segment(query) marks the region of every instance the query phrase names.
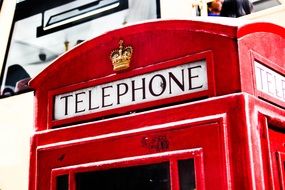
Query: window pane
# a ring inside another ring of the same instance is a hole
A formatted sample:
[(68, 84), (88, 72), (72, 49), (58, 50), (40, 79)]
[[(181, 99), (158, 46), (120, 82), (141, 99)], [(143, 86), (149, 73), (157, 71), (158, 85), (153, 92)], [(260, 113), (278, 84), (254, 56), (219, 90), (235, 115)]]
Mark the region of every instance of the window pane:
[(170, 190), (170, 184), (169, 163), (159, 163), (161, 164), (156, 164), (130, 167), (126, 168), (119, 168), (101, 171), (88, 172), (76, 174), (76, 190), (88, 190), (92, 189), (105, 190)]
[(58, 176), (56, 179), (56, 190), (68, 190), (68, 175), (60, 175), (62, 176)]
[(179, 178), (180, 184), (180, 190), (192, 190), (196, 189), (195, 176), (194, 163), (194, 159), (188, 159), (186, 160), (182, 160), (178, 161)]

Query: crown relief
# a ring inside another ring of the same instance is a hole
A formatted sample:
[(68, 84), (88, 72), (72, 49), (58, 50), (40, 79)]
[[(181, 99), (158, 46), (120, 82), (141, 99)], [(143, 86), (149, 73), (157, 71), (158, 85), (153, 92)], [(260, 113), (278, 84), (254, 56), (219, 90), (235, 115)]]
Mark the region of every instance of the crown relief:
[(119, 71), (124, 70), (130, 67), (131, 57), (132, 57), (133, 49), (131, 46), (124, 47), (123, 44), (124, 43), (123, 40), (120, 40), (119, 43), (119, 49), (116, 49), (111, 52), (110, 57), (111, 60), (113, 65), (113, 70), (115, 71)]

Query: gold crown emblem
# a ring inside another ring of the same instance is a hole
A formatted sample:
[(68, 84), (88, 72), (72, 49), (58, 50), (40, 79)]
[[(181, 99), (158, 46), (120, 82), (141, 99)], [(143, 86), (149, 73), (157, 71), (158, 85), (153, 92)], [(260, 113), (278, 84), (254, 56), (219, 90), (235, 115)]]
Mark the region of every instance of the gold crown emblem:
[(133, 48), (130, 46), (124, 47), (123, 44), (123, 40), (120, 40), (119, 43), (119, 49), (113, 50), (111, 53), (110, 58), (112, 62), (113, 66), (113, 70), (116, 71), (120, 71), (129, 68), (132, 54), (133, 52)]

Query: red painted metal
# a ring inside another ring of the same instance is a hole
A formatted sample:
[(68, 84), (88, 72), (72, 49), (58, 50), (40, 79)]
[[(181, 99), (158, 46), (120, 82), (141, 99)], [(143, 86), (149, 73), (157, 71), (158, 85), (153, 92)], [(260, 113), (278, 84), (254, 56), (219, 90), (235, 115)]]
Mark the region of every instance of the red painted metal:
[[(196, 189), (284, 189), (285, 157), (285, 118), (284, 101), (257, 89), (254, 60), (258, 62), (284, 77), (285, 73), (284, 66), (285, 54), (284, 29), (275, 25), (263, 23), (250, 24), (240, 27), (196, 21), (157, 21), (127, 27), (110, 32), (86, 42), (63, 55), (31, 82), (31, 86), (35, 89), (36, 110), (35, 133), (32, 140), (30, 170), (30, 190), (56, 190), (57, 176), (68, 175), (69, 190), (76, 190), (76, 175), (81, 172), (95, 171), (165, 162), (170, 162), (170, 174), (171, 190), (177, 190), (181, 188), (177, 162), (182, 159), (194, 159)], [(54, 97), (59, 94), (115, 81), (196, 61), (204, 59), (207, 65), (208, 90), (168, 98), (60, 120), (55, 120), (53, 116), (54, 108)], [(131, 66), (128, 70), (117, 73), (113, 71), (109, 56), (121, 38), (134, 49)]]
[[(86, 85), (104, 83), (113, 81), (117, 79), (127, 78), (138, 74), (161, 69), (180, 64), (184, 57), (194, 60), (207, 59), (209, 70), (209, 76), (214, 79), (209, 81), (213, 90), (203, 95), (209, 96), (220, 95), (239, 91), (240, 87), (238, 75), (238, 62), (237, 45), (235, 40), (237, 27), (232, 27), (224, 25), (206, 23), (182, 21), (166, 21), (162, 22), (153, 22), (132, 26), (109, 32), (99, 37), (95, 38), (80, 45), (57, 60), (49, 67), (31, 82), (31, 86), (36, 89), (36, 93), (37, 101), (40, 100), (39, 105), (48, 109), (36, 109), (37, 130), (42, 130), (52, 128), (54, 121), (46, 116), (51, 116), (52, 109), (52, 95), (62, 90), (67, 91), (73, 90), (75, 85)], [(111, 62), (109, 58), (112, 50), (118, 47), (118, 43), (122, 38), (126, 45), (131, 45), (134, 50), (131, 67), (128, 72), (114, 73)], [(138, 106), (131, 108), (117, 111), (120, 113), (137, 110)], [(226, 78), (231, 78), (231, 82), (222, 82)], [(99, 116), (111, 114), (109, 113), (100, 113)], [(63, 125), (62, 122), (57, 121), (56, 125)], [(82, 118), (82, 120), (88, 120), (91, 118)], [(138, 107), (149, 107), (149, 105), (141, 106)], [(223, 52), (219, 47), (224, 47)], [(230, 64), (227, 62), (231, 60)], [(228, 65), (226, 68), (224, 64)]]

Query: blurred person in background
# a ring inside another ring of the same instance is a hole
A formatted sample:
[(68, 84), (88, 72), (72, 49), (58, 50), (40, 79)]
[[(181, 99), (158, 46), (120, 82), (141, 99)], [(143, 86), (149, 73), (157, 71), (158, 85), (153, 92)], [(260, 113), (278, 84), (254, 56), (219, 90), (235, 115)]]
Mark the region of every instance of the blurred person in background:
[(227, 17), (232, 17), (237, 18), (251, 13), (253, 9), (253, 7), (252, 3), (248, 0), (224, 0), (224, 1), (222, 4), (221, 13), (220, 11), (220, 16)]
[(207, 3), (208, 11), (208, 16), (220, 16), (220, 14), (222, 7), (223, 0), (214, 0), (212, 1)]

